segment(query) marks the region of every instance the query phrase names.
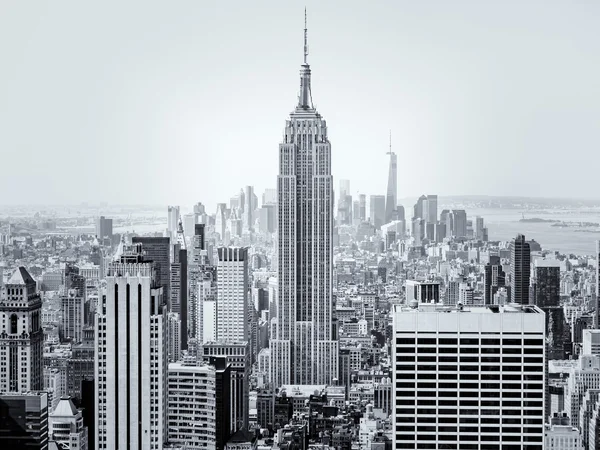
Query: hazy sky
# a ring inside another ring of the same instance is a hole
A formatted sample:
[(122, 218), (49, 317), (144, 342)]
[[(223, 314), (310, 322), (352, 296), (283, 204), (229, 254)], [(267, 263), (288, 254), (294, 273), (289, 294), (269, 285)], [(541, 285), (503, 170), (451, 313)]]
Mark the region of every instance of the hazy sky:
[[(244, 185), (254, 185), (259, 196), (265, 187), (276, 187), (278, 148), (287, 116), (296, 105), (303, 48), (303, 2), (273, 1), (242, 1), (106, 2), (1, 0), (0, 5), (0, 204), (100, 202), (190, 205), (201, 200), (212, 210), (217, 201), (226, 201)], [(388, 130), (399, 162), (399, 197), (415, 196), (421, 193), (599, 197), (600, 137), (600, 1), (394, 1), (307, 1), (313, 100), (329, 126), (336, 189), (340, 179), (351, 179), (351, 193), (386, 194)]]

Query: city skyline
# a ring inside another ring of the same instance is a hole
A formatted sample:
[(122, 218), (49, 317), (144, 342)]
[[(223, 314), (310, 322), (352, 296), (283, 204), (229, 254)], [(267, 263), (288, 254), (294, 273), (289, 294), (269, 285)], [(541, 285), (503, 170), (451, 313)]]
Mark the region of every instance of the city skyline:
[[(240, 5), (232, 10), (210, 5), (202, 9), (187, 2), (178, 10), (164, 11), (148, 3), (145, 9), (95, 9), (66, 2), (46, 10), (35, 20), (15, 2), (6, 7), (0, 21), (3, 42), (21, 42), (7, 49), (7, 70), (0, 77), (4, 99), (0, 112), (5, 128), (0, 145), (6, 152), (5, 164), (15, 164), (23, 153), (36, 158), (40, 166), (33, 168), (34, 188), (24, 187), (19, 198), (4, 199), (8, 203), (84, 202), (190, 204), (201, 196), (209, 205), (219, 202), (214, 193), (224, 191), (226, 180), (215, 175), (224, 167), (260, 192), (275, 184), (277, 162), (266, 149), (280, 140), (277, 118), (289, 112), (290, 88), (296, 84), (290, 68), (300, 53), (284, 43), (297, 41), (302, 5), (268, 5)], [(521, 6), (517, 15), (511, 8), (470, 3), (437, 4), (435, 9), (407, 3), (395, 5), (380, 3), (364, 8), (336, 8), (334, 4), (306, 5), (315, 30), (316, 97), (332, 124), (334, 179), (353, 179), (353, 193), (384, 194), (388, 131), (392, 129), (399, 168), (398, 197), (416, 196), (422, 191), (512, 195), (587, 197), (592, 194), (598, 132), (594, 124), (599, 113), (600, 93), (595, 87), (600, 70), (595, 58), (600, 40), (592, 24), (598, 5), (543, 5), (533, 2)], [(153, 184), (144, 190), (123, 190), (110, 183), (97, 190), (98, 179), (123, 178), (132, 164), (156, 179), (164, 161), (186, 184)], [(578, 167), (580, 183), (529, 182), (530, 169), (542, 161), (549, 172), (564, 174), (564, 161), (544, 157), (568, 151), (574, 163), (584, 158), (588, 164)], [(496, 175), (480, 186), (476, 177), (461, 177), (457, 186), (454, 172), (472, 168), (471, 158), (480, 165), (494, 164)], [(62, 161), (76, 158), (88, 167), (85, 177), (71, 170), (69, 180), (81, 183), (76, 194), (66, 188)], [(194, 168), (207, 163), (215, 169), (204, 177), (194, 177)], [(409, 169), (423, 164), (423, 155), (427, 155), (427, 180)], [(19, 182), (9, 171), (0, 183), (4, 191)], [(243, 117), (260, 114), (260, 128), (249, 124)], [(88, 22), (71, 20), (86, 11), (97, 18)], [(370, 113), (359, 121), (352, 112), (358, 107)], [(247, 171), (248, 166), (261, 163), (260, 175)], [(38, 70), (52, 58), (53, 71)], [(363, 171), (365, 154), (371, 158), (368, 172)], [(106, 37), (102, 31), (108, 26), (114, 31)], [(275, 67), (268, 57), (278, 53)], [(215, 29), (222, 19), (228, 26)], [(245, 20), (251, 12), (259, 19)], [(46, 27), (65, 31), (53, 34)], [(235, 123), (236, 133), (226, 132)], [(257, 32), (264, 25), (270, 33)], [(128, 17), (136, 17), (133, 28)]]

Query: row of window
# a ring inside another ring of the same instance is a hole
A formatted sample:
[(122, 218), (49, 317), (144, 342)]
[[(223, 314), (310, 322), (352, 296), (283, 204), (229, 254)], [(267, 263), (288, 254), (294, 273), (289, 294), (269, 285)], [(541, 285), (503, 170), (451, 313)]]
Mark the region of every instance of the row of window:
[[(428, 337), (426, 338), (417, 338), (416, 343), (420, 345), (452, 345), (456, 346), (460, 343), (461, 346), (466, 345), (498, 346), (501, 345), (535, 345), (544, 346), (544, 340), (540, 339), (526, 338), (522, 339), (518, 338), (480, 338), (482, 339), (476, 338), (433, 338)], [(396, 345), (415, 345), (415, 338), (410, 338), (402, 337), (400, 338), (396, 338)]]

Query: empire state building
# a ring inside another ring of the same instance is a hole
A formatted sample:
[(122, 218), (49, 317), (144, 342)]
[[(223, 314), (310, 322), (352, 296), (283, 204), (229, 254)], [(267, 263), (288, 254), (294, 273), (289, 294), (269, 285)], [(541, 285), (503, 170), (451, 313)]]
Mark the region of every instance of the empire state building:
[(300, 91), (297, 106), (286, 121), (284, 141), (279, 145), (278, 206), (278, 283), (277, 316), (274, 320), (271, 346), (271, 381), (277, 386), (285, 384), (332, 384), (333, 379), (338, 378), (338, 343), (332, 330), (333, 246), (333, 182), (331, 172), (331, 146), (328, 138), (326, 122), (313, 106), (311, 91), (311, 71), (307, 59), (308, 54), (306, 20), (305, 12), (304, 47), (304, 61), (300, 70)]

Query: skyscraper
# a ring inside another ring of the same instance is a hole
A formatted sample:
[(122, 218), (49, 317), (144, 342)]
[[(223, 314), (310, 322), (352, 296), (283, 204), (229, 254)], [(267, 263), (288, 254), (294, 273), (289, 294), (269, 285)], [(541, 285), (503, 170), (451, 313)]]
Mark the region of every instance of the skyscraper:
[(380, 229), (383, 224), (385, 220), (386, 202), (386, 197), (382, 195), (370, 195), (370, 220), (373, 225), (376, 229)]
[(246, 186), (244, 199), (245, 203), (243, 207), (243, 218), (244, 228), (250, 231), (254, 231), (254, 222), (255, 218), (254, 216), (254, 212), (257, 206), (257, 201), (255, 197), (254, 190), (254, 186)]
[(97, 238), (101, 240), (105, 238), (112, 239), (113, 231), (113, 220), (105, 218), (104, 216), (100, 216), (100, 217), (96, 219), (96, 234)]
[(386, 196), (385, 215), (385, 223), (388, 223), (394, 220), (395, 211), (397, 207), (397, 155), (392, 151), (391, 144), (391, 130), (390, 135), (389, 152), (387, 153), (390, 157), (388, 176), (387, 192)]
[(232, 342), (249, 340), (247, 319), (248, 301), (248, 249), (236, 247), (220, 247), (218, 251), (217, 276), (217, 340), (232, 341)]
[(64, 295), (61, 295), (61, 308), (62, 316), (59, 325), (59, 334), (61, 341), (68, 340), (72, 340), (74, 343), (83, 341), (84, 311), (85, 298), (81, 295), (79, 289), (68, 289)]
[(125, 448), (134, 450), (149, 449), (160, 450), (167, 437), (166, 423), (167, 394), (166, 390), (167, 364), (166, 308), (162, 286), (157, 281), (156, 263), (146, 262), (141, 258), (139, 246), (120, 255), (119, 260), (110, 264), (107, 276), (107, 292), (101, 299), (97, 310), (95, 379), (96, 417), (95, 428), (97, 448)]
[(533, 304), (541, 308), (550, 307), (555, 307), (560, 305), (560, 263), (556, 260), (536, 260), (534, 264), (534, 272), (533, 270), (534, 279), (530, 281), (533, 289)]
[(139, 237), (135, 236), (131, 239), (133, 244), (142, 244), (142, 250), (145, 262), (154, 262), (158, 273), (158, 277), (157, 281), (159, 285), (163, 286), (163, 297), (170, 307), (170, 239), (166, 237)]
[(179, 206), (168, 206), (168, 213), (167, 220), (168, 218), (167, 230), (170, 238), (174, 240), (176, 235), (180, 218), (180, 210)]
[(48, 450), (48, 394), (44, 392), (19, 394), (13, 393), (0, 393), (0, 446), (4, 449)]
[(519, 233), (511, 244), (511, 302), (522, 304), (529, 304), (530, 266), (531, 256), (529, 243), (525, 241), (525, 236)]
[(484, 296), (484, 303), (488, 305), (493, 303), (494, 294), (498, 291), (499, 288), (505, 286), (505, 274), (502, 268), (499, 256), (490, 256), (490, 261), (484, 268), (484, 285), (485, 289)]
[[(428, 195), (426, 202), (426, 210), (422, 213), (424, 213), (425, 217), (423, 217), (426, 221), (427, 224), (433, 224), (437, 223), (438, 217), (438, 195)], [(425, 202), (424, 205), (425, 208)]]
[(596, 251), (597, 261), (599, 262), (596, 266), (596, 275), (595, 279), (596, 283), (596, 297), (595, 320), (595, 327), (600, 329), (600, 240), (596, 240)]
[(44, 336), (41, 324), (41, 313), (42, 301), (40, 296), (37, 292), (35, 281), (24, 267), (19, 267), (13, 274), (6, 284), (4, 292), (0, 299), (0, 317), (2, 321), (2, 332), (0, 336), (0, 365), (2, 369), (0, 376), (0, 392), (21, 392), (38, 391), (42, 389), (43, 382), (42, 353)]
[(331, 173), (331, 145), (328, 138), (326, 122), (313, 106), (311, 90), (311, 71), (308, 62), (307, 30), (305, 24), (304, 37), (304, 62), (300, 69), (301, 85), (297, 106), (286, 122), (284, 142), (279, 145), (278, 205), (278, 267), (279, 289), (275, 337), (271, 340), (272, 356), (272, 382), (278, 385), (294, 383), (305, 384), (331, 383), (337, 377), (338, 345), (332, 333), (333, 251), (333, 181)]
[(359, 197), (359, 219), (364, 222), (367, 219), (366, 214), (366, 195), (364, 194), (360, 194)]

